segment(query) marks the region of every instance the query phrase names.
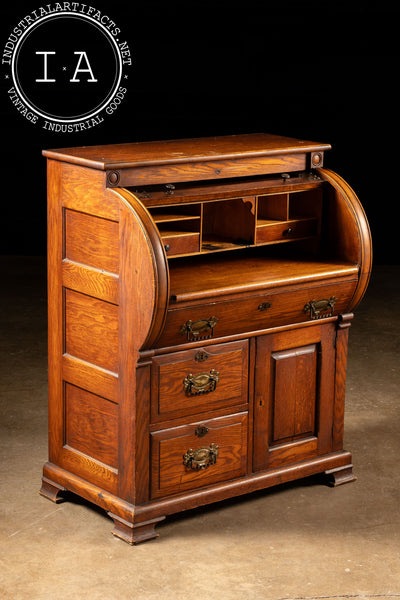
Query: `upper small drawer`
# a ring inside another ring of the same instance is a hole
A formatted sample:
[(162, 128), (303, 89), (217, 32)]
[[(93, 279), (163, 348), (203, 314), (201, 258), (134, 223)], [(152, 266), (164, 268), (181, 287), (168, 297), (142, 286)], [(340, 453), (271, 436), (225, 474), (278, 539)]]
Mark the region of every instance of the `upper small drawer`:
[(199, 414), (208, 411), (247, 403), (248, 361), (248, 340), (215, 345), (153, 357), (151, 372), (151, 407), (152, 421), (157, 422), (188, 415)]
[(258, 244), (276, 241), (289, 241), (293, 239), (317, 235), (318, 225), (318, 220), (315, 218), (302, 218), (304, 219), (288, 220), (286, 221), (264, 220), (257, 226), (256, 233), (256, 243)]

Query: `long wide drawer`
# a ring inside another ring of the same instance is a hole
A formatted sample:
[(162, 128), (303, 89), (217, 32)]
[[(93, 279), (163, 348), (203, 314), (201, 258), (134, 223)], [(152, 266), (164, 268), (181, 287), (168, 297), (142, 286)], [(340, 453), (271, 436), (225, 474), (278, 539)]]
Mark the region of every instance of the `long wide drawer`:
[(320, 319), (338, 314), (345, 311), (354, 292), (357, 283), (356, 279), (342, 281), (338, 281), (323, 285), (309, 285), (293, 290), (280, 291), (276, 290), (269, 290), (262, 294), (258, 293), (248, 297), (230, 301), (208, 302), (185, 308), (171, 308), (168, 313), (164, 330), (156, 345), (160, 347), (179, 345), (191, 341), (221, 337), (234, 334), (255, 331), (288, 324)]
[(158, 431), (151, 433), (151, 492), (153, 498), (165, 495), (175, 494), (186, 490), (193, 489), (245, 475), (247, 460), (247, 426), (248, 416), (245, 412), (201, 422), (197, 422), (179, 427)]
[(156, 422), (204, 412), (241, 404), (248, 403), (248, 340), (243, 340), (173, 353), (154, 357), (151, 368), (151, 408), (152, 422)]

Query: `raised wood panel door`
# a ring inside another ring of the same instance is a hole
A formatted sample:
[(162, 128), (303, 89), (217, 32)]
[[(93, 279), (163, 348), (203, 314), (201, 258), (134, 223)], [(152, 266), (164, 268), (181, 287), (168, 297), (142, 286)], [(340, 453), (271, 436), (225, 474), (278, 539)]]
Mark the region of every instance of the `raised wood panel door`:
[(272, 419), (271, 442), (272, 446), (302, 438), (314, 435), (316, 426), (315, 417), (317, 367), (318, 347), (316, 343), (307, 346), (274, 352), (271, 355), (272, 370), (275, 376), (275, 381), (272, 400)]
[(335, 392), (334, 388), (335, 376), (335, 343), (336, 331), (333, 323), (291, 331), (260, 336), (257, 340), (254, 423), (254, 444), (253, 467), (255, 471), (297, 462), (332, 451), (332, 433)]

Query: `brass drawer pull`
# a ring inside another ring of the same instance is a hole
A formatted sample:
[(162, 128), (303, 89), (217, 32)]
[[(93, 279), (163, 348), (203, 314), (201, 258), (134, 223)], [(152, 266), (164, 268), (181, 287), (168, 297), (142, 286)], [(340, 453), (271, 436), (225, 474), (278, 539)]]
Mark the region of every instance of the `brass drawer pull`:
[(190, 320), (180, 327), (180, 335), (186, 335), (188, 341), (194, 341), (208, 339), (212, 337), (214, 328), (218, 321), (218, 317), (213, 316), (208, 319), (202, 319), (194, 322)]
[(184, 454), (183, 459), (183, 464), (187, 467), (196, 470), (205, 469), (211, 465), (215, 464), (218, 456), (219, 448), (215, 443), (211, 443), (209, 447), (201, 447), (195, 450), (190, 449)]
[(334, 310), (334, 306), (337, 301), (336, 297), (332, 296), (330, 299), (312, 300), (305, 305), (303, 311), (305, 313), (309, 313), (310, 318), (314, 320), (332, 316)]
[(203, 394), (211, 392), (215, 390), (219, 379), (219, 373), (213, 369), (208, 373), (201, 373), (195, 376), (191, 373), (187, 375), (183, 381), (184, 392), (185, 391), (187, 395), (196, 395)]

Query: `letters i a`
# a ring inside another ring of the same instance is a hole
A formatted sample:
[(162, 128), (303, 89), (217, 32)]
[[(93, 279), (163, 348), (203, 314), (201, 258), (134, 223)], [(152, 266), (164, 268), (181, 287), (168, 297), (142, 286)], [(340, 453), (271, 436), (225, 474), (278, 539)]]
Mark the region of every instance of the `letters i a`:
[[(68, 81), (75, 83), (81, 81), (77, 77), (78, 73), (89, 73), (91, 77), (88, 77), (87, 82), (95, 82), (99, 81), (95, 78), (87, 56), (86, 52), (82, 51), (75, 51), (74, 54), (79, 56), (73, 77)], [(56, 82), (56, 79), (48, 77), (48, 56), (57, 54), (55, 51), (36, 51), (36, 55), (43, 55), (44, 64), (43, 65), (43, 78), (38, 78), (34, 81), (42, 83), (47, 83)], [(83, 59), (86, 64), (86, 68), (81, 68), (81, 66)]]

